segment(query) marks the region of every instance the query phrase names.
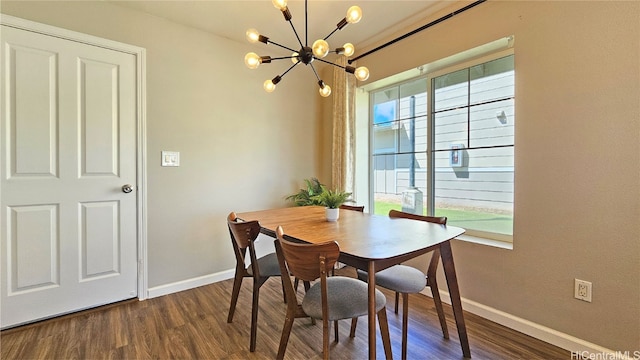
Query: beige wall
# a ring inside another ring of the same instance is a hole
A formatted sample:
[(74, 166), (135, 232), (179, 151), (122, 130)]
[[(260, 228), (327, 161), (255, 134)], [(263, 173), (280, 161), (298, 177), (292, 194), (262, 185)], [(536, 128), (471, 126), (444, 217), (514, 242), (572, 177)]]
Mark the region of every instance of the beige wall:
[[(372, 70), (370, 82), (508, 35), (515, 35), (516, 103), (516, 149), (514, 250), (507, 250), (458, 241), (453, 247), (462, 295), (468, 299), (613, 350), (640, 350), (640, 2), (491, 1), (358, 61)], [(593, 303), (573, 299), (574, 277), (593, 282)], [(412, 30), (429, 21), (406, 28)]]
[[(490, 1), (359, 61), (371, 69), (372, 81), (511, 34), (516, 36), (516, 163), (514, 251), (456, 241), (453, 248), (463, 297), (613, 350), (640, 350), (640, 98), (640, 2), (606, 2)], [(224, 218), (230, 210), (242, 211), (284, 205), (281, 198), (299, 187), (303, 178), (314, 176), (329, 180), (330, 114), (319, 102), (314, 82), (294, 81), (296, 73), (288, 74), (274, 94), (264, 95), (260, 83), (273, 74), (261, 68), (252, 72), (243, 67), (242, 58), (252, 47), (101, 2), (1, 2), (4, 13), (147, 48), (148, 119), (149, 271), (150, 286), (157, 286), (229, 269), (233, 264)], [(589, 304), (572, 298), (574, 277), (594, 282), (593, 302)], [(160, 150), (181, 151), (181, 168), (160, 168)]]
[[(302, 179), (313, 176), (321, 176), (317, 93), (314, 81), (308, 81), (308, 74), (293, 71), (284, 78), (275, 93), (267, 94), (262, 88), (262, 82), (287, 68), (262, 68), (251, 71), (243, 63), (244, 54), (252, 49), (251, 45), (233, 42), (201, 31), (100, 1), (66, 2), (12, 2), (2, 1), (0, 10), (6, 14), (147, 48), (148, 260), (149, 287), (159, 286), (231, 269), (235, 263), (225, 220), (230, 211), (244, 211), (286, 206), (284, 197), (302, 187)], [(181, 166), (177, 168), (160, 168), (160, 154), (162, 150), (181, 151)]]

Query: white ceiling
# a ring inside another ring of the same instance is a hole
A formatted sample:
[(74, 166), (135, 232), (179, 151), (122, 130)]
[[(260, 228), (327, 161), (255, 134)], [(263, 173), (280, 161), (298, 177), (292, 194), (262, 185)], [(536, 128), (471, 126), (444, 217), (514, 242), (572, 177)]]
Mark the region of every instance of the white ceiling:
[[(348, 41), (356, 46), (356, 56), (361, 52), (357, 50), (370, 46), (386, 36), (396, 33), (405, 26), (422, 22), (426, 23), (434, 19), (429, 16), (456, 2), (465, 3), (459, 0), (431, 0), (427, 1), (417, 0), (406, 1), (402, 0), (310, 0), (307, 5), (308, 31), (308, 43), (305, 39), (305, 0), (289, 0), (288, 6), (292, 15), (292, 22), (303, 43), (312, 44), (317, 38), (323, 38), (336, 28), (337, 23), (345, 17), (347, 9), (353, 5), (361, 6), (363, 13), (363, 19), (357, 24), (350, 24), (327, 39), (332, 49), (338, 47)], [(285, 21), (281, 12), (273, 6), (270, 0), (238, 0), (234, 1), (214, 0), (135, 1), (131, 0), (108, 0), (118, 5), (135, 9), (185, 25), (193, 27), (239, 42), (246, 42), (245, 31), (253, 27), (272, 41), (296, 50), (300, 48), (291, 26)]]

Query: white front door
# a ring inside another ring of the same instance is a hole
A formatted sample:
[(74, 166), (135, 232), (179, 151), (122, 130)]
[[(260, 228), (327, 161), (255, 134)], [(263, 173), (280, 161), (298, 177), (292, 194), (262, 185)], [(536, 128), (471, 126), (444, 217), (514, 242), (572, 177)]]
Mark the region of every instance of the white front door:
[[(0, 326), (4, 328), (74, 311), (136, 297), (137, 286), (136, 64), (134, 55), (2, 25), (1, 30), (1, 78), (0, 167), (1, 301)], [(125, 184), (133, 185), (130, 193), (122, 192)]]

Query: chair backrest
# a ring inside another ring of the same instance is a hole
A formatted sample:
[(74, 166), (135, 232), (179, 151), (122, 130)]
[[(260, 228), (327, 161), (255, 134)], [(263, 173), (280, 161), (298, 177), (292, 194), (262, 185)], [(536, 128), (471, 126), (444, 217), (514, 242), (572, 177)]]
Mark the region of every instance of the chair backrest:
[(404, 212), (396, 210), (390, 210), (388, 216), (394, 218), (404, 218), (434, 223), (442, 225), (446, 225), (447, 221), (447, 217), (438, 217), (421, 215)]
[[(327, 242), (319, 244), (306, 244), (293, 242), (284, 238), (284, 232), (281, 226), (278, 226), (276, 230), (276, 251), (281, 252), (282, 258), (286, 263), (286, 267), (290, 274), (304, 281), (313, 281), (329, 273), (338, 259), (340, 250), (338, 244), (334, 241)], [(279, 255), (279, 261), (281, 256)]]
[[(396, 210), (390, 210), (388, 216), (394, 218), (404, 218), (428, 222), (447, 226), (446, 225), (447, 221), (447, 217), (438, 217), (421, 215), (404, 212)], [(428, 266), (427, 273), (428, 274), (427, 278), (434, 278), (438, 265), (440, 257), (440, 250), (436, 248), (433, 252), (431, 259)]]
[(245, 249), (250, 246), (250, 243), (255, 240), (258, 236), (260, 232), (260, 226), (258, 221), (238, 221), (236, 214), (232, 211), (228, 216), (227, 220), (229, 229), (233, 240), (237, 246), (241, 249)]
[(340, 209), (343, 209), (355, 211), (364, 212), (364, 206), (348, 205), (344, 204), (340, 206)]
[(246, 251), (248, 247), (253, 274), (260, 276), (257, 264), (257, 258), (255, 250), (254, 243), (260, 233), (261, 228), (258, 221), (239, 221), (235, 213), (232, 212), (228, 215), (227, 220), (228, 226), (237, 263), (237, 267), (242, 267), (244, 270)]

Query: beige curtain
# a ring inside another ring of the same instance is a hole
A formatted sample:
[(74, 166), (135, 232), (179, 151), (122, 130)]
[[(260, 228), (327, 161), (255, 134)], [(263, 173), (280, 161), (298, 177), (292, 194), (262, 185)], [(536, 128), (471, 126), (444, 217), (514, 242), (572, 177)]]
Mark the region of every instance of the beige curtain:
[[(333, 78), (333, 129), (332, 152), (332, 187), (349, 192), (354, 192), (355, 164), (355, 137), (354, 133), (355, 127), (355, 79), (353, 75), (347, 73), (342, 69), (335, 67)], [(347, 58), (344, 56), (339, 56), (336, 62), (338, 65), (347, 66)]]

